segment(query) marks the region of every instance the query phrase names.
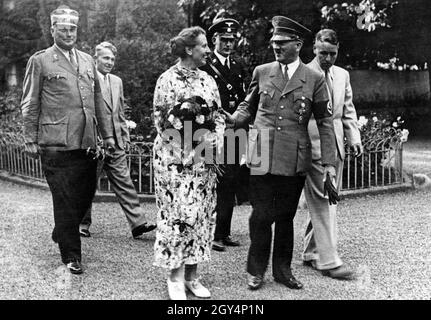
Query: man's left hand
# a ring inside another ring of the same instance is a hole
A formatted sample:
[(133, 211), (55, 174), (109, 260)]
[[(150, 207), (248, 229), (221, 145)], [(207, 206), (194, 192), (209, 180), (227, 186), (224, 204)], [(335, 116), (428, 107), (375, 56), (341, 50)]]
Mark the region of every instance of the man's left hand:
[(325, 165), (323, 169), (323, 183), (324, 181), (325, 183), (328, 173), (331, 179), (331, 183), (333, 181), (335, 181), (336, 173), (335, 167), (331, 165)]

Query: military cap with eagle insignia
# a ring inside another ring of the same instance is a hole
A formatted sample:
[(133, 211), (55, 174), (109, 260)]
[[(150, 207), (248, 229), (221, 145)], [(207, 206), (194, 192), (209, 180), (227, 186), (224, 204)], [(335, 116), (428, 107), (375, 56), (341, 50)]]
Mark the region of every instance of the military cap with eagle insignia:
[(239, 27), (239, 23), (237, 20), (230, 18), (221, 18), (223, 19), (219, 19), (215, 20), (213, 24), (209, 27), (208, 32), (209, 36), (211, 37), (216, 33), (223, 37), (234, 38), (235, 38), (239, 35), (237, 35)]
[(299, 40), (303, 40), (306, 35), (311, 34), (311, 30), (307, 28), (299, 23), (289, 18), (282, 16), (274, 16), (272, 20), (273, 30), (273, 35), (270, 41), (278, 41)]

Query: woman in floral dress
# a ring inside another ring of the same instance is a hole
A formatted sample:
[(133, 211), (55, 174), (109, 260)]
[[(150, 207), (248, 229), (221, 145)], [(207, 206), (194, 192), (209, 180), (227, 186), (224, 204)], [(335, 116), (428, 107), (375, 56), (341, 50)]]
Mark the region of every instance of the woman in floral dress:
[[(201, 27), (190, 27), (182, 30), (177, 37), (171, 39), (171, 49), (173, 54), (179, 57), (179, 61), (160, 76), (157, 82), (154, 97), (154, 113), (155, 125), (158, 134), (154, 142), (154, 171), (156, 202), (158, 207), (156, 240), (154, 245), (155, 255), (155, 265), (167, 269), (170, 273), (167, 280), (169, 296), (173, 300), (186, 300), (186, 287), (196, 296), (203, 298), (210, 298), (210, 291), (202, 285), (197, 274), (197, 263), (210, 260), (211, 244), (215, 229), (216, 215), (215, 211), (216, 199), (216, 172), (202, 161), (189, 161), (194, 155), (194, 150), (189, 150), (166, 136), (166, 128), (178, 129), (184, 139), (185, 126), (172, 115), (173, 108), (186, 99), (199, 96), (206, 102), (217, 125), (205, 138), (212, 139), (212, 146), (223, 140), (224, 126), (224, 119), (213, 106), (220, 106), (220, 98), (215, 80), (205, 72), (197, 69), (206, 63), (206, 58), (210, 51), (207, 44), (205, 32)], [(204, 116), (196, 116), (197, 121)]]

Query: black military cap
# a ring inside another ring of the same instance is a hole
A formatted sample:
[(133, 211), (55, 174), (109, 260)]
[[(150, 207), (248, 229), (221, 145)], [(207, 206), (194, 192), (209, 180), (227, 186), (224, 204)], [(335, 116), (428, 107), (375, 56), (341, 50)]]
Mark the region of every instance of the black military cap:
[(272, 24), (274, 28), (273, 33), (273, 37), (272, 35), (271, 41), (279, 41), (294, 40), (298, 39), (299, 40), (304, 38), (307, 34), (311, 34), (311, 30), (307, 28), (299, 23), (289, 18), (282, 16), (274, 16), (272, 20)]
[(219, 19), (217, 20), (209, 27), (208, 32), (210, 36), (215, 35), (213, 34), (217, 33), (224, 37), (229, 37), (233, 38), (237, 37), (237, 33), (239, 28), (239, 23), (237, 20), (230, 18), (222, 18), (224, 19)]

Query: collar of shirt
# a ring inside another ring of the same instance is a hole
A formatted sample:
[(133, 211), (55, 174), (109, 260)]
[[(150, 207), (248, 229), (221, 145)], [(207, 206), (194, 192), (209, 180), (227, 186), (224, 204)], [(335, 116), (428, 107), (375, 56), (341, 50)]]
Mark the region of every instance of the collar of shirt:
[[(57, 49), (65, 56), (68, 61), (70, 61), (69, 51), (65, 50), (61, 48), (56, 44), (54, 44)], [(74, 48), (71, 50), (74, 56), (75, 56), (75, 60), (77, 61), (76, 57), (76, 53)]]
[[(299, 66), (300, 60), (299, 58), (293, 62), (289, 64), (287, 64), (288, 68), (288, 73), (289, 79), (291, 79), (293, 75)], [(281, 70), (283, 70), (286, 65), (281, 63), (280, 62)]]
[(221, 63), (223, 65), (225, 65), (225, 61), (228, 57), (229, 56), (225, 57), (220, 54), (215, 50), (214, 49), (214, 53)]

